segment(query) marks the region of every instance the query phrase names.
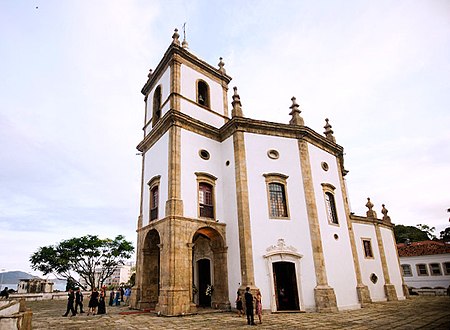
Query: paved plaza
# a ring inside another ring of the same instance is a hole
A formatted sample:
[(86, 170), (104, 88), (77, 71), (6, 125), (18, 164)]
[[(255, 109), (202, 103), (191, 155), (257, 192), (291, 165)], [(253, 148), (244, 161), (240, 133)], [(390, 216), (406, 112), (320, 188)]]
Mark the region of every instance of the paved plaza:
[(117, 307), (108, 307), (106, 315), (87, 316), (83, 314), (72, 317), (62, 317), (66, 307), (66, 301), (58, 300), (27, 302), (27, 306), (33, 310), (33, 329), (107, 329), (111, 330), (120, 329), (187, 329), (191, 330), (202, 329), (237, 329), (248, 328), (271, 329), (426, 329), (450, 329), (450, 297), (436, 296), (414, 296), (405, 301), (374, 303), (362, 309), (332, 313), (263, 313), (263, 323), (253, 327), (247, 326), (245, 318), (239, 317), (235, 313), (227, 312), (211, 312), (181, 317), (159, 317), (153, 313), (134, 313), (125, 306)]

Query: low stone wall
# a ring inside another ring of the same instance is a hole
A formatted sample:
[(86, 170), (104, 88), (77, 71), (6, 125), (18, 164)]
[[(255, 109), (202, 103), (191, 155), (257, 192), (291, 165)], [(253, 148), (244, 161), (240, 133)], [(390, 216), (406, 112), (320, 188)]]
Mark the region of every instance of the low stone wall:
[(20, 301), (9, 299), (0, 301), (0, 329), (5, 330), (32, 330), (32, 311), (26, 308), (24, 299), (21, 299)]
[(447, 294), (446, 289), (413, 289), (411, 290), (419, 295), (423, 295), (440, 296), (444, 296)]
[(27, 301), (49, 300), (58, 300), (67, 299), (67, 292), (53, 292), (51, 293), (20, 293), (10, 294), (9, 297), (11, 299), (24, 299)]

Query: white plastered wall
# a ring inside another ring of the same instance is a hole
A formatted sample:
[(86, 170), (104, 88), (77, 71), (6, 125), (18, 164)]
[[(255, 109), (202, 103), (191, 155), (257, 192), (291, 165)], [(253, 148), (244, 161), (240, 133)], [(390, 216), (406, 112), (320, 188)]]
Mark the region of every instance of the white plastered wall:
[(168, 196), (168, 134), (164, 134), (145, 154), (144, 165), (143, 197), (142, 201), (143, 205), (142, 211), (143, 213), (143, 226), (148, 225), (149, 221), (149, 212), (150, 202), (148, 182), (155, 176), (160, 175), (159, 197), (158, 214), (159, 220), (165, 216), (165, 206)]
[(154, 87), (149, 93), (146, 103), (146, 115), (145, 122), (146, 126), (145, 131), (146, 136), (152, 128), (151, 122), (153, 113), (153, 98), (155, 89), (159, 86), (161, 86), (161, 92), (162, 96), (161, 100), (162, 104), (166, 103), (161, 110), (161, 118), (169, 110), (170, 106), (170, 102), (166, 102), (170, 94), (170, 69), (168, 68), (163, 74)]
[[(247, 133), (245, 139), (248, 178), (250, 213), (255, 281), (255, 285), (260, 288), (263, 298), (263, 309), (274, 309), (270, 302), (274, 302), (273, 279), (270, 275), (270, 269), (271, 265), (267, 265), (264, 257), (267, 253), (267, 249), (271, 246), (277, 245), (278, 239), (284, 239), (286, 245), (294, 247), (302, 256), (295, 268), (298, 280), (300, 308), (304, 310), (315, 310), (314, 289), (316, 282), (310, 237), (301, 172), (298, 143), (296, 139), (291, 139)], [(289, 220), (269, 219), (269, 213), (268, 198), (264, 173), (279, 173), (289, 176), (287, 180), (287, 193), (289, 213)], [(271, 149), (277, 150), (280, 158), (275, 160), (269, 158), (266, 152)]]
[[(375, 228), (372, 224), (364, 224), (353, 222), (353, 228), (355, 236), (355, 241), (358, 258), (360, 264), (362, 280), (363, 284), (367, 286), (370, 292), (370, 295), (373, 301), (386, 301), (386, 298), (384, 290), (385, 279), (384, 278), (379, 250), (377, 240)], [(374, 258), (365, 258), (362, 238), (371, 240), (371, 244)], [(378, 281), (374, 284), (370, 279), (372, 273), (378, 277)]]
[[(349, 309), (360, 307), (356, 290), (357, 283), (351, 247), (343, 198), (336, 157), (313, 145), (308, 144), (312, 176), (314, 184), (314, 188), (323, 250), (328, 283), (335, 291), (338, 307), (340, 310)], [(324, 192), (322, 183), (330, 184), (334, 186), (334, 195), (337, 215), (339, 224), (331, 224), (328, 218)], [(326, 172), (322, 167), (322, 162), (328, 163), (328, 169)]]
[[(223, 89), (221, 85), (198, 72), (185, 65), (181, 65), (181, 95), (193, 102), (182, 99), (181, 102), (181, 111), (186, 114), (205, 123), (213, 126), (219, 128), (224, 124), (224, 118), (222, 117), (224, 113), (223, 94)], [(208, 84), (210, 93), (210, 106), (211, 112), (196, 104), (197, 100), (196, 91), (196, 84), (199, 79), (203, 80)]]
[(405, 299), (403, 292), (402, 283), (402, 276), (400, 268), (394, 235), (391, 229), (381, 227), (380, 230), (382, 238), (386, 259), (389, 275), (390, 281), (395, 287), (398, 299)]

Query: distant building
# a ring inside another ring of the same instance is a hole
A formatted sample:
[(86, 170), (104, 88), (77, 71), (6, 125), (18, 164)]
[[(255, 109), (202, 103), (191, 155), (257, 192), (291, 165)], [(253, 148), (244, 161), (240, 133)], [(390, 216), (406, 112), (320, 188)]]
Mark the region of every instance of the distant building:
[(405, 283), (408, 287), (417, 289), (424, 288), (447, 288), (450, 284), (450, 244), (434, 241), (422, 241), (408, 244), (404, 243), (397, 244), (400, 261), (401, 266)]
[(21, 279), (19, 283), (18, 284), (18, 288), (17, 292), (20, 293), (49, 293), (53, 292), (53, 287), (54, 283), (50, 281), (45, 279), (34, 278), (32, 279)]
[[(112, 275), (105, 279), (105, 280), (102, 285), (109, 286), (118, 286), (123, 283), (127, 283), (129, 280), (132, 274), (132, 269), (133, 265), (134, 264), (130, 263), (129, 264), (123, 265), (116, 267)], [(95, 281), (97, 282), (100, 277), (102, 273), (102, 268), (97, 268), (95, 272)], [(82, 279), (80, 279), (80, 284), (85, 285), (86, 285), (86, 282)]]

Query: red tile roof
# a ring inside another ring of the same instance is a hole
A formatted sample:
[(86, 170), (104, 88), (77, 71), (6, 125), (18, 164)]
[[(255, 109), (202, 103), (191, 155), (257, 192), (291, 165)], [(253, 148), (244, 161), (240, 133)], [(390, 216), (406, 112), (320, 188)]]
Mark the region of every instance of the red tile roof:
[(446, 254), (450, 254), (450, 245), (443, 242), (433, 241), (423, 241), (419, 242), (413, 242), (409, 244), (401, 243), (397, 244), (398, 251), (399, 257), (406, 257), (427, 255)]

